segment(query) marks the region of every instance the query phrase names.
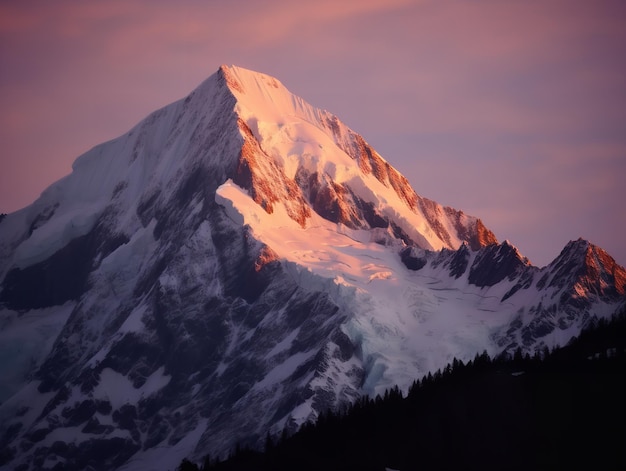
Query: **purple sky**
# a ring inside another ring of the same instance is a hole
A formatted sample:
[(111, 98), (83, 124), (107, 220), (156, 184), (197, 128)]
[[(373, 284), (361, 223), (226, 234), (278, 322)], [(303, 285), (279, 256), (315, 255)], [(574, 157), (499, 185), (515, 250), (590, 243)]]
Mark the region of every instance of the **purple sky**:
[(621, 265), (626, 265), (626, 76), (626, 2), (594, 0), (532, 1), (481, 0), (467, 1), (343, 0), (287, 1), (147, 1), (61, 2), (4, 2), (0, 3), (0, 212), (11, 212), (31, 203), (50, 184), (70, 172), (73, 159), (95, 145), (122, 134), (150, 112), (184, 96), (223, 64), (234, 64), (272, 75), (312, 104), (331, 111), (362, 136), (409, 179), (417, 193), (481, 218), (500, 240), (508, 239), (537, 266), (546, 265), (569, 240), (583, 237), (606, 249)]

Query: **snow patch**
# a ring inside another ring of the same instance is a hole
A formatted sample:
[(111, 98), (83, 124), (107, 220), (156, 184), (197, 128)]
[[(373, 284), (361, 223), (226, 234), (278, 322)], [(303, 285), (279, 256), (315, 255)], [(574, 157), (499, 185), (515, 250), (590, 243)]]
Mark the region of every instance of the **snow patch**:
[(287, 336), (272, 348), (272, 350), (266, 354), (266, 358), (270, 358), (276, 355), (281, 352), (290, 348), (294, 340), (296, 339), (300, 332), (300, 327), (299, 327), (290, 332), (288, 336)]
[(302, 364), (314, 356), (318, 352), (314, 351), (310, 351), (308, 352), (300, 352), (293, 355), (281, 363), (270, 370), (261, 381), (257, 382), (254, 386), (256, 390), (268, 388), (277, 383), (281, 382), (287, 378)]
[(100, 214), (101, 208), (93, 207), (78, 207), (66, 212), (58, 211), (59, 215), (50, 219), (47, 223), (34, 230), (30, 236), (17, 247), (13, 259), (14, 264), (21, 269), (45, 260), (64, 247), (75, 238), (86, 235), (92, 229)]
[(118, 409), (125, 404), (137, 404), (140, 399), (150, 396), (167, 385), (172, 377), (168, 375), (164, 375), (164, 367), (161, 367), (149, 376), (144, 384), (139, 388), (135, 388), (129, 378), (109, 368), (104, 368), (100, 375), (100, 380), (93, 392), (93, 397), (99, 399), (108, 400), (114, 409)]
[[(224, 208), (229, 218), (238, 225), (243, 226), (245, 222), (243, 214), (236, 208), (233, 200), (237, 192), (245, 193), (247, 196), (247, 193), (237, 185), (229, 178), (225, 183), (218, 188), (215, 195), (215, 201)], [(242, 194), (239, 198), (243, 198)]]

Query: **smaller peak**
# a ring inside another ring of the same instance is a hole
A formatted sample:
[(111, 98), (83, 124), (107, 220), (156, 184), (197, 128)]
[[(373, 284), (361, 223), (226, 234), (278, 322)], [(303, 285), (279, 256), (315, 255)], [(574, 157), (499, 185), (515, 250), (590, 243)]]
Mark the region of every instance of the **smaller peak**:
[(511, 244), (508, 240), (498, 244), (493, 244), (479, 250), (477, 255), (470, 269), (468, 279), (469, 283), (482, 287), (495, 285), (505, 279), (513, 280), (517, 276), (531, 264), (527, 258), (522, 256), (516, 247)]
[(606, 295), (623, 297), (626, 292), (626, 270), (621, 266), (603, 249), (582, 238), (568, 243), (557, 258), (550, 264), (551, 270), (555, 274), (549, 286), (562, 286), (564, 280), (574, 279), (581, 292), (592, 293), (602, 296)]
[(519, 252), (519, 250), (509, 239), (505, 239), (504, 241), (500, 243), (500, 245), (509, 249)]
[(580, 236), (577, 240), (568, 242), (573, 246), (580, 247), (584, 247), (586, 248), (592, 245), (588, 240), (581, 237)]
[(553, 270), (560, 270), (564, 273), (574, 271), (574, 267), (584, 267), (611, 272), (616, 272), (623, 273), (626, 279), (626, 272), (605, 250), (585, 239), (579, 237), (579, 239), (568, 242), (556, 259), (552, 261), (550, 265)]
[(527, 257), (523, 256), (517, 247), (513, 244), (507, 239), (500, 244), (502, 248), (506, 250), (507, 252), (512, 254), (524, 263), (525, 264), (529, 266), (530, 262)]

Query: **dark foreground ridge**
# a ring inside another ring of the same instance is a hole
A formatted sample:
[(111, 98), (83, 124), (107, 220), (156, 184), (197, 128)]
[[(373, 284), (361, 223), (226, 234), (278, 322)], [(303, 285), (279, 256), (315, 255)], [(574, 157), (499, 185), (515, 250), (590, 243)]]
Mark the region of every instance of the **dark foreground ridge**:
[(343, 413), (326, 412), (315, 424), (306, 424), (293, 436), (267, 437), (264, 453), (238, 447), (225, 462), (208, 457), (201, 466), (186, 460), (179, 466), (180, 471), (291, 470), (423, 470), (446, 469), (481, 470), (626, 469), (626, 417), (625, 410), (626, 384), (626, 308), (609, 321), (602, 320), (584, 331), (567, 346), (530, 357), (518, 351), (512, 356), (503, 355), (492, 360), (485, 352), (466, 364), (456, 359), (444, 369), (415, 382), (406, 397), (396, 388), (385, 393), (384, 397), (363, 398)]

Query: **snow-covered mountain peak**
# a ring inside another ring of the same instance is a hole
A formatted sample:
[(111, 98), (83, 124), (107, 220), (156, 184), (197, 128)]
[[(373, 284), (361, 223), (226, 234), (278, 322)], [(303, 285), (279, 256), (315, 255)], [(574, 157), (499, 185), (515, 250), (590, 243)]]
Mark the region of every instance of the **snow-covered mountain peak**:
[(417, 378), (456, 359), (468, 360), (484, 350), (494, 354), (520, 346), (528, 351), (565, 342), (593, 317), (608, 317), (624, 300), (626, 273), (605, 252), (583, 241), (572, 242), (550, 266), (534, 268), (508, 240), (500, 245), (481, 220), (418, 195), (407, 180), (357, 134), (333, 115), (304, 102), (271, 76), (224, 65), (188, 96), (151, 114), (123, 136), (98, 146), (77, 159), (72, 174), (50, 186), (34, 204), (2, 219), (0, 232), (0, 469), (174, 469), (183, 457), (222, 456), (236, 443), (259, 445), (268, 432), (292, 431), (328, 408), (339, 407), (363, 394), (377, 394), (397, 384), (404, 390)]

